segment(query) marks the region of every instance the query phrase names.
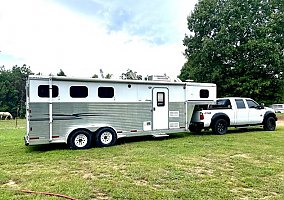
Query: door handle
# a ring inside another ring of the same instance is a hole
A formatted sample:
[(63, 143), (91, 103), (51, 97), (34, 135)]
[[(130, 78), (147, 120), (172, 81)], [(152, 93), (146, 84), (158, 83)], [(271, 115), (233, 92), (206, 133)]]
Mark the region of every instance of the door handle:
[(153, 107), (153, 111), (155, 111), (155, 107)]

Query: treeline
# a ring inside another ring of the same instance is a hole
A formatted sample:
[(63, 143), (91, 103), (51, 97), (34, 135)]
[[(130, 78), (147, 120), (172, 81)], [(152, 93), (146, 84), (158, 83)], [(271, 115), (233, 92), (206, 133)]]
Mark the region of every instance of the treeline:
[(0, 112), (10, 112), (13, 116), (14, 117), (24, 117), (25, 115), (25, 110), (26, 92), (25, 88), (26, 82), (28, 75), (33, 74), (28, 66), (24, 65), (20, 67), (16, 65), (11, 69), (7, 69), (3, 66), (0, 67)]
[(233, 96), (251, 97), (260, 102), (264, 102), (267, 105), (274, 103), (283, 103), (284, 99), (284, 15), (283, 1), (275, 0), (266, 1), (266, 0), (243, 1), (229, 0), (199, 0), (194, 10), (187, 18), (189, 34), (185, 36), (184, 41), (186, 61), (181, 71), (180, 78), (182, 80), (191, 79), (198, 82), (212, 82), (217, 84), (218, 97)]

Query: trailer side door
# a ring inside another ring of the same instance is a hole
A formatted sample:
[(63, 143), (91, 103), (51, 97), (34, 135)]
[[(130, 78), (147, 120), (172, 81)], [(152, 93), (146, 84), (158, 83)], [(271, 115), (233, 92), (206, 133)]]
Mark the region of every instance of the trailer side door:
[(153, 130), (162, 129), (168, 129), (169, 127), (168, 105), (169, 97), (169, 93), (168, 88), (153, 88), (152, 99), (153, 97), (152, 103), (153, 101), (153, 109), (152, 107), (153, 113)]

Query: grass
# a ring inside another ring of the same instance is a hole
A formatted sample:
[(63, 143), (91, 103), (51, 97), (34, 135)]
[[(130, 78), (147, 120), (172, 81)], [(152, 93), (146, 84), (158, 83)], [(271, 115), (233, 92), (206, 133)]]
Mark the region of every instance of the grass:
[(87, 150), (70, 150), (64, 145), (24, 146), (23, 137), (25, 133), (25, 122), (21, 119), (15, 129), (15, 121), (0, 121), (0, 199), (61, 199), (61, 198), (35, 194), (30, 194), (19, 192), (20, 189), (63, 194), (79, 199), (284, 199), (284, 127), (279, 127), (273, 132), (266, 132), (256, 128), (244, 131), (232, 130), (226, 135), (213, 135), (209, 131), (201, 134), (181, 133), (173, 135), (166, 139), (154, 139), (146, 137), (119, 140), (117, 145), (106, 148), (94, 148)]

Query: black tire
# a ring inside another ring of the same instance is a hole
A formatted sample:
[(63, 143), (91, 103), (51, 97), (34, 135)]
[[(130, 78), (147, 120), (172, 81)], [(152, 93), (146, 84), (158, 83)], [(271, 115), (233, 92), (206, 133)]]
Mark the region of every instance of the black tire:
[(115, 144), (115, 143), (117, 139), (117, 135), (115, 131), (113, 129), (105, 127), (97, 131), (97, 133), (95, 135), (95, 145), (99, 147), (107, 147), (112, 145)]
[(218, 119), (213, 123), (212, 128), (213, 133), (221, 135), (226, 133), (228, 129), (228, 124), (226, 120), (224, 119)]
[(92, 143), (92, 137), (91, 132), (90, 132), (86, 130), (76, 130), (76, 131), (72, 133), (68, 141), (68, 144), (70, 148), (75, 150), (76, 149), (87, 149), (91, 147)]
[(274, 131), (276, 128), (276, 121), (274, 117), (267, 117), (264, 121), (264, 125), (263, 127), (265, 131)]

